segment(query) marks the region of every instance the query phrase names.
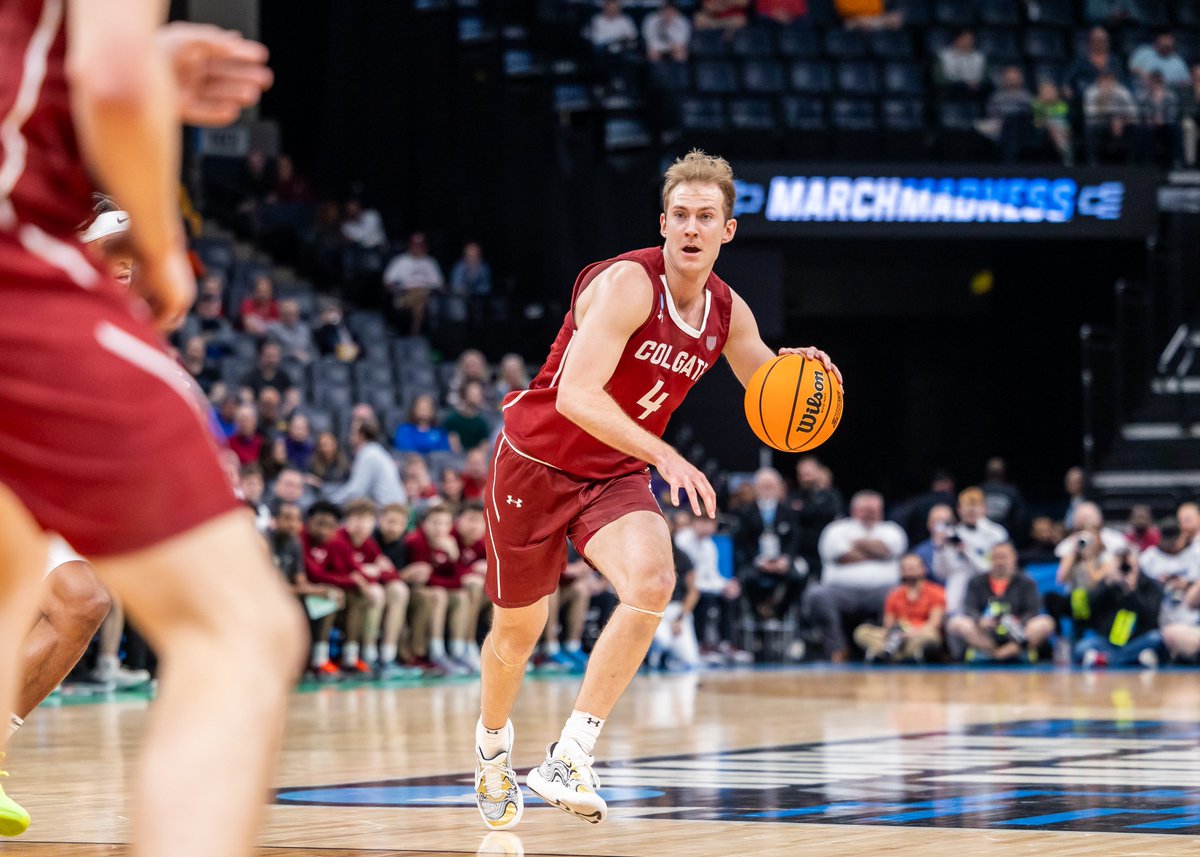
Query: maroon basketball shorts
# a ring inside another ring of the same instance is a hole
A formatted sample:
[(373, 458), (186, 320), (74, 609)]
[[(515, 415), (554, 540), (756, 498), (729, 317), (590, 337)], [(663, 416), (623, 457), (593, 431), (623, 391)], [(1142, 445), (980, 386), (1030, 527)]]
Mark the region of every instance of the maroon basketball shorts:
[(488, 537), (486, 590), (492, 602), (503, 608), (525, 607), (556, 591), (567, 562), (567, 541), (568, 536), (581, 556), (587, 558), (587, 543), (604, 526), (630, 513), (642, 510), (662, 514), (651, 489), (649, 474), (645, 470), (601, 481), (580, 479), (519, 453), (502, 433), (498, 440), (485, 497)]
[(207, 408), (195, 382), (166, 354), (150, 324), (134, 318), (127, 295), (106, 279), (86, 289), (54, 269), (0, 242), (0, 481), (18, 496), (43, 529), (60, 534), (82, 555), (99, 558), (145, 549), (236, 508), (239, 504), (219, 464), (214, 440), (206, 424)]

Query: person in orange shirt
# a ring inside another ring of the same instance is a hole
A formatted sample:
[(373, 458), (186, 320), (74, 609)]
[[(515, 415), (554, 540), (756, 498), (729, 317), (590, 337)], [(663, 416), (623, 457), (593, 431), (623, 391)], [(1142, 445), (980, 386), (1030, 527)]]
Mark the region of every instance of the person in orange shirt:
[(908, 659), (920, 662), (928, 659), (940, 649), (942, 641), (941, 627), (946, 611), (945, 591), (941, 586), (928, 580), (924, 562), (917, 554), (908, 553), (901, 558), (901, 585), (892, 591), (885, 601), (883, 626), (863, 624), (854, 631), (854, 641), (865, 650), (867, 662)]

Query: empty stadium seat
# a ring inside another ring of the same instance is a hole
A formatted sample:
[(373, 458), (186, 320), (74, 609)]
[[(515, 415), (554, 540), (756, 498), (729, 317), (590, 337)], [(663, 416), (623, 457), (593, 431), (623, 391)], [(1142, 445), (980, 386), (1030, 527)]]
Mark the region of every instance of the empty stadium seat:
[(780, 30), (778, 34), (778, 45), (779, 53), (784, 57), (797, 59), (818, 57), (821, 53), (821, 47), (814, 29), (807, 26), (790, 26)]
[(860, 30), (849, 30), (835, 27), (827, 31), (825, 37), (825, 50), (828, 56), (835, 59), (854, 59), (866, 57), (868, 52), (865, 38)]
[(954, 37), (954, 33), (950, 30), (940, 27), (935, 27), (927, 29), (925, 35), (926, 52), (932, 58), (936, 58), (939, 53), (944, 49), (949, 46)]
[(1190, 28), (1200, 29), (1200, 0), (1175, 0), (1173, 12), (1175, 21), (1178, 25)]
[(980, 22), (988, 26), (1004, 26), (1011, 27), (1019, 25), (1021, 18), (1017, 0), (978, 0), (978, 13)]
[(722, 100), (714, 97), (690, 96), (681, 100), (680, 105), (681, 123), (683, 128), (691, 130), (723, 131), (729, 129)]
[(888, 62), (883, 67), (882, 81), (884, 91), (892, 94), (903, 95), (922, 95), (925, 90), (924, 70), (922, 66), (916, 63), (906, 62)]
[(372, 387), (359, 390), (358, 400), (370, 404), (378, 416), (381, 412), (394, 408), (397, 404), (394, 390), (389, 387)]
[(796, 92), (808, 94), (828, 94), (832, 88), (832, 75), (829, 67), (826, 63), (819, 61), (801, 61), (792, 63), (789, 72), (789, 79), (792, 90)]
[(1067, 68), (1066, 63), (1044, 62), (1034, 62), (1029, 65), (1027, 73), (1027, 82), (1030, 87), (1036, 87), (1040, 82), (1047, 81), (1060, 85)]
[(925, 129), (924, 106), (922, 101), (914, 99), (884, 99), (881, 104), (881, 119), (883, 127), (890, 131), (921, 131)]
[(695, 59), (714, 58), (721, 57), (727, 53), (727, 44), (723, 32), (719, 30), (702, 30), (693, 30), (688, 54)]
[(558, 112), (572, 112), (585, 111), (591, 109), (593, 105), (593, 99), (591, 89), (583, 83), (559, 83), (554, 86), (553, 93), (554, 110)]
[(1031, 23), (1046, 26), (1051, 26), (1059, 28), (1068, 28), (1074, 26), (1076, 21), (1073, 8), (1070, 0), (1040, 0), (1036, 5), (1036, 19), (1031, 17)]
[(1040, 28), (1031, 27), (1026, 30), (1023, 39), (1024, 55), (1031, 60), (1039, 61), (1060, 62), (1066, 60), (1066, 51), (1061, 32), (1050, 28)]
[(835, 129), (850, 131), (874, 131), (878, 129), (879, 125), (875, 109), (874, 102), (866, 99), (836, 99), (832, 102), (831, 115), (832, 124)]
[(827, 121), (824, 100), (810, 96), (785, 96), (780, 102), (782, 124), (786, 129), (805, 131), (821, 131), (827, 127)]
[(378, 386), (395, 387), (395, 380), (391, 364), (373, 364), (360, 362), (354, 366), (353, 373), (356, 383), (361, 387)]
[(743, 66), (743, 85), (745, 90), (750, 93), (765, 94), (776, 94), (782, 92), (785, 86), (783, 66), (778, 61), (773, 60), (748, 60)]
[(648, 146), (653, 141), (653, 137), (646, 123), (641, 118), (633, 116), (610, 116), (605, 119), (604, 132), (604, 140), (606, 151), (617, 151), (641, 148)]
[(731, 94), (738, 90), (737, 68), (734, 63), (727, 61), (713, 61), (709, 60), (696, 62), (694, 66), (694, 74), (695, 88), (697, 92), (707, 94)]
[(732, 99), (729, 104), (729, 120), (735, 130), (774, 131), (777, 125), (772, 102), (768, 99), (743, 97)]
[(869, 35), (869, 45), (872, 55), (882, 59), (910, 59), (914, 56), (912, 41), (908, 30), (880, 30)]
[(838, 64), (836, 70), (836, 77), (838, 90), (843, 93), (853, 95), (874, 95), (878, 93), (879, 89), (878, 71), (874, 63), (861, 61), (846, 61)]
[(652, 85), (659, 89), (674, 92), (680, 92), (689, 90), (692, 84), (690, 76), (690, 70), (686, 64), (664, 61), (649, 64), (650, 78)]
[(975, 123), (982, 115), (982, 108), (977, 104), (969, 102), (951, 102), (942, 103), (939, 110), (940, 124), (944, 129), (955, 131), (964, 131), (975, 132)]
[(933, 20), (942, 25), (957, 28), (970, 27), (976, 25), (976, 11), (973, 3), (968, 0), (934, 0), (933, 9)]
[(1181, 56), (1186, 60), (1189, 65), (1200, 63), (1200, 33), (1194, 32), (1177, 32), (1176, 37), (1177, 49)]
[(328, 410), (344, 410), (349, 408), (353, 405), (351, 391), (348, 385), (323, 385), (314, 384), (311, 389), (311, 403), (320, 408)]
[(730, 50), (735, 56), (751, 58), (771, 57), (775, 51), (771, 32), (763, 27), (750, 26), (737, 31), (730, 42)]
[(351, 375), (351, 369), (346, 364), (331, 358), (324, 358), (311, 365), (311, 377), (314, 385), (340, 385), (345, 386), (350, 383)]
[(893, 7), (902, 14), (905, 27), (922, 27), (927, 25), (931, 19), (928, 0), (896, 0)]
[(1131, 9), (1131, 19), (1139, 25), (1156, 29), (1162, 29), (1170, 26), (1170, 17), (1167, 11), (1167, 3), (1162, 0), (1132, 0)]
[(1014, 30), (990, 28), (979, 30), (976, 35), (977, 46), (991, 64), (1004, 64), (1022, 61), (1022, 55)]

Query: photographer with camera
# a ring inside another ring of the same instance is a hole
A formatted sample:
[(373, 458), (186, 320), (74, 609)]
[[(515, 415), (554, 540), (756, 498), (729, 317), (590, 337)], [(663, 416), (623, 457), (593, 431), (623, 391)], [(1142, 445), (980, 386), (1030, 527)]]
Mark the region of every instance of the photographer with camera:
[(995, 545), (991, 553), (991, 567), (987, 574), (977, 575), (968, 582), (962, 615), (952, 617), (947, 624), (948, 634), (967, 646), (967, 661), (985, 658), (1003, 662), (1012, 662), (1022, 658), (1035, 662), (1042, 646), (1054, 631), (1054, 621), (1042, 612), (1037, 585), (1018, 566), (1016, 548), (1008, 541)]
[(995, 546), (1007, 541), (1009, 537), (1004, 528), (986, 518), (985, 496), (980, 488), (970, 487), (960, 493), (958, 499), (958, 525), (936, 522), (931, 531), (931, 540), (934, 549), (932, 569), (934, 577), (945, 585), (948, 616), (954, 616), (961, 613), (968, 584), (975, 576), (988, 570), (991, 563), (991, 553)]
[(1110, 555), (1104, 555), (1098, 565), (1098, 582), (1086, 595), (1090, 624), (1074, 647), (1075, 658), (1085, 668), (1139, 664), (1148, 669), (1156, 668), (1159, 662), (1159, 652), (1163, 647), (1163, 636), (1159, 628), (1159, 617), (1163, 601), (1163, 590), (1159, 583), (1141, 572), (1136, 552), (1126, 547)]
[(1070, 619), (1077, 632), (1089, 625), (1091, 617), (1087, 594), (1104, 578), (1106, 564), (1114, 563), (1117, 554), (1128, 549), (1129, 543), (1123, 534), (1113, 528), (1105, 527), (1102, 513), (1095, 503), (1083, 501), (1074, 508), (1074, 529), (1054, 550), (1059, 563), (1055, 581), (1067, 591), (1065, 595), (1059, 592), (1047, 593), (1045, 599), (1046, 609), (1060, 627), (1063, 619)]

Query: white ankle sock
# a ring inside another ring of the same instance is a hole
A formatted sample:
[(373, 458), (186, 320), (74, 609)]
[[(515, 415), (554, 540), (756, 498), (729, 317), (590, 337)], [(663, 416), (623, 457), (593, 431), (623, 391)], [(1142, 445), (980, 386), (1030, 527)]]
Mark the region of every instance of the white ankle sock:
[(346, 666), (354, 666), (359, 658), (359, 644), (355, 642), (347, 642), (343, 649), (343, 664)]
[(112, 655), (99, 655), (97, 659), (97, 669), (104, 674), (114, 674), (119, 671), (121, 664), (119, 657)]
[(560, 653), (561, 649), (559, 641), (549, 641), (543, 644), (543, 652), (546, 657), (552, 657)]
[(581, 641), (569, 641), (564, 645), (564, 650), (569, 653), (573, 653), (581, 651)]
[(384, 665), (396, 662), (399, 647), (395, 645), (383, 644), (380, 648), (380, 659)]
[(10, 740), (24, 722), (23, 719), (15, 714), (10, 714), (5, 741)]
[(315, 669), (321, 667), (329, 661), (329, 642), (315, 642), (312, 648), (312, 665)]
[(492, 759), (501, 752), (511, 752), (514, 738), (514, 733), (511, 721), (507, 721), (503, 728), (496, 730), (489, 730), (484, 725), (482, 719), (477, 722), (476, 733), (476, 741), (480, 751), (485, 759)]
[(466, 652), (467, 645), (465, 640), (451, 640), (449, 646), (449, 652), (452, 657), (456, 659), (462, 659)]
[(440, 639), (431, 639), (429, 646), (429, 652), (430, 658), (444, 658), (446, 654), (446, 650), (444, 641)]
[(375, 664), (379, 659), (379, 654), (378, 647), (372, 644), (364, 647), (363, 652), (364, 660), (369, 664)]
[[(603, 727), (605, 721), (585, 712), (574, 710), (565, 725), (560, 736), (560, 743), (571, 742), (586, 756), (594, 756), (594, 747)], [(573, 748), (568, 746), (568, 753)]]

